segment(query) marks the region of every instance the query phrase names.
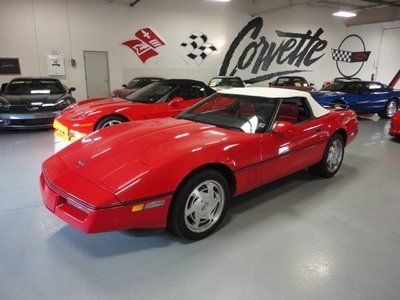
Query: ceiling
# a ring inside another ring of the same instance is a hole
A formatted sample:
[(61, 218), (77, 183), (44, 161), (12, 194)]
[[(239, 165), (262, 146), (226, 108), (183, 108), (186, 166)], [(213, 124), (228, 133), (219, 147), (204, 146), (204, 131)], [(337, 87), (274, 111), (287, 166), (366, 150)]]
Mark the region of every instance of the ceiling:
[[(389, 21), (400, 20), (400, 0), (323, 0), (231, 0), (230, 5), (234, 6), (244, 12), (254, 16), (260, 15), (264, 13), (278, 9), (300, 5), (308, 5), (314, 7), (325, 7), (329, 9), (336, 10), (341, 9), (354, 11), (357, 13), (357, 17), (351, 19), (348, 24), (351, 25), (367, 24), (372, 23)], [(121, 3), (129, 5), (130, 4), (136, 4), (132, 7), (145, 5), (155, 1), (156, 0), (104, 0), (104, 1)], [(211, 2), (208, 0), (184, 0), (186, 3), (190, 1), (197, 3), (202, 2)], [(214, 5), (228, 5), (225, 3), (214, 3)], [(171, 1), (177, 1), (175, 0), (163, 0), (163, 2)]]

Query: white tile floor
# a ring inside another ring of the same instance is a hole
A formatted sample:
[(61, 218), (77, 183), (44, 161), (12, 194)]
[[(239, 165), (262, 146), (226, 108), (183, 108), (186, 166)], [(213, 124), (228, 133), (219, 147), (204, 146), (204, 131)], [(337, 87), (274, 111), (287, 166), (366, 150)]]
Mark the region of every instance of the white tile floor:
[(344, 164), (335, 178), (325, 180), (314, 177), (304, 171), (234, 199), (222, 228), (209, 238), (198, 242), (184, 242), (167, 233), (151, 231), (129, 231), (92, 235), (85, 235), (68, 226), (49, 213), (42, 205), (38, 185), (41, 162), (55, 151), (52, 131), (0, 133), (0, 299), (253, 299), (400, 299), (400, 142), (386, 136), (388, 121), (360, 120), (360, 137), (347, 149)]

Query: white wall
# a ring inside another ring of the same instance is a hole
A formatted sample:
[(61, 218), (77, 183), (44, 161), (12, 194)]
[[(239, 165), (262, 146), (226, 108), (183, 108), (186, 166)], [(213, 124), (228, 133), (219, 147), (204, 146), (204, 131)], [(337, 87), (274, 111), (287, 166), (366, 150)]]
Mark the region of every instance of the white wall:
[[(83, 57), (83, 50), (109, 51), (110, 86), (111, 91), (134, 76), (143, 75), (159, 75), (171, 78), (192, 78), (207, 81), (218, 73), (227, 50), (235, 36), (251, 18), (246, 9), (238, 4), (215, 3), (197, 0), (146, 0), (131, 8), (125, 4), (115, 2), (111, 4), (102, 0), (0, 0), (0, 57), (19, 57), (23, 75), (47, 75), (47, 67), (46, 56), (50, 48), (60, 48), (66, 62), (66, 75), (59, 78), (66, 84), (77, 88), (77, 99), (86, 97), (85, 75)], [(366, 42), (367, 49), (372, 51), (370, 58), (359, 74), (362, 78), (369, 79), (375, 68), (379, 53), (382, 29), (400, 25), (396, 22), (352, 27), (347, 28), (343, 21), (332, 17), (329, 9), (318, 8), (307, 6), (297, 6), (273, 11), (260, 16), (264, 19), (264, 27), (260, 34), (266, 37), (268, 41), (280, 43), (283, 39), (276, 36), (275, 30), (304, 33), (310, 28), (314, 33), (320, 26), (324, 31), (322, 38), (328, 41), (324, 57), (307, 69), (312, 72), (300, 73), (319, 88), (323, 82), (339, 75), (334, 62), (331, 57), (331, 48), (336, 48), (346, 35), (353, 32), (359, 33)], [(136, 31), (144, 27), (151, 27), (165, 40), (166, 46), (160, 48), (160, 56), (143, 64), (132, 51), (121, 43), (131, 39)], [(181, 57), (179, 44), (191, 31), (201, 31), (208, 35), (209, 39), (220, 50), (208, 58), (199, 66), (185, 62)], [(293, 66), (272, 64), (267, 73), (293, 69)], [(391, 74), (382, 68), (378, 70), (378, 79), (390, 78)], [(237, 73), (245, 79), (256, 76), (245, 70)], [(251, 40), (247, 39), (239, 48), (235, 59)], [(0, 82), (7, 82), (13, 76), (0, 76)], [(70, 61), (71, 57), (77, 60), (77, 67), (71, 67)]]

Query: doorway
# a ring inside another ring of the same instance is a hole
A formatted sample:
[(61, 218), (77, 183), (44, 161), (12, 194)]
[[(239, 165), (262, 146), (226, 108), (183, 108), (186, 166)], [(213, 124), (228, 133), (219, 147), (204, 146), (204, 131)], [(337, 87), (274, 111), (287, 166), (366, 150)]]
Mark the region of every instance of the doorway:
[(86, 81), (87, 97), (90, 98), (106, 97), (110, 96), (109, 78), (108, 57), (108, 53), (104, 51), (83, 51), (84, 56), (85, 74)]

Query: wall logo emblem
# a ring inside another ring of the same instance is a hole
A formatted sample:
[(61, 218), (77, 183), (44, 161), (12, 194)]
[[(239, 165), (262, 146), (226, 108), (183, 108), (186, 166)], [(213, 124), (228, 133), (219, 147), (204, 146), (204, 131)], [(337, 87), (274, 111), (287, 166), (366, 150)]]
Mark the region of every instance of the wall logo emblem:
[[(360, 36), (355, 34), (351, 34), (344, 39), (339, 45), (338, 49), (332, 49), (332, 57), (336, 64), (339, 73), (345, 77), (352, 77), (358, 74), (361, 70), (365, 62), (368, 61), (371, 52), (366, 50), (365, 44), (363, 40)], [(356, 51), (349, 50), (350, 48), (357, 49)]]
[[(325, 30), (318, 28), (313, 34), (312, 30), (307, 30), (305, 33), (287, 32), (276, 30), (276, 35), (283, 40), (279, 42), (272, 42), (266, 37), (259, 34), (263, 28), (263, 18), (257, 17), (249, 22), (238, 34), (231, 44), (226, 54), (219, 73), (220, 77), (228, 75), (235, 76), (238, 70), (245, 70), (249, 69), (251, 74), (258, 75), (245, 81), (249, 83), (254, 83), (264, 81), (278, 76), (302, 72), (310, 71), (306, 69), (298, 69), (302, 66), (309, 67), (321, 59), (325, 54), (321, 52), (327, 47), (327, 41), (321, 38)], [(271, 64), (295, 66), (297, 68), (293, 68), (273, 73), (268, 73), (261, 75), (257, 74), (261, 71), (268, 72)], [(246, 45), (242, 45), (244, 38), (249, 38), (253, 41)], [(243, 53), (236, 53), (240, 48), (244, 48)], [(236, 55), (238, 58), (236, 62), (231, 62)]]
[(185, 49), (185, 59), (194, 62), (198, 65), (202, 64), (203, 61), (212, 53), (218, 49), (215, 46), (208, 42), (208, 37), (204, 34), (200, 32), (194, 32), (189, 35), (184, 41), (179, 45)]
[(158, 55), (158, 51), (156, 49), (165, 45), (165, 42), (159, 37), (149, 28), (144, 28), (139, 30), (135, 33), (135, 37), (137, 37), (132, 40), (121, 43), (130, 48), (137, 55), (140, 60), (144, 63), (149, 59)]

